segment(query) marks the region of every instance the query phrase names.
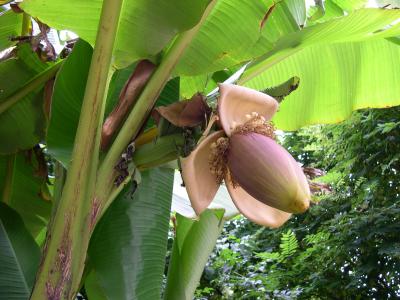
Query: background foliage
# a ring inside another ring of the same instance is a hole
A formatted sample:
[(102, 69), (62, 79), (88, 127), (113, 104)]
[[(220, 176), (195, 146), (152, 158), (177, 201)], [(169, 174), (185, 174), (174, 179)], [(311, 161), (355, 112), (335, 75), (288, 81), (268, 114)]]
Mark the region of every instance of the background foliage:
[(400, 250), (399, 221), (400, 206), (398, 181), (400, 146), (400, 135), (398, 118), (400, 107), (386, 109), (366, 110), (354, 113), (350, 119), (338, 125), (314, 126), (286, 135), (284, 145), (305, 165), (325, 169), (328, 173), (318, 180), (331, 183), (333, 193), (317, 197), (317, 202), (307, 213), (293, 218), (282, 228), (275, 230), (261, 228), (241, 218), (227, 223), (202, 278), (202, 283), (197, 292), (198, 299), (265, 299), (265, 295), (272, 299), (381, 299), (396, 298), (400, 296), (399, 279)]

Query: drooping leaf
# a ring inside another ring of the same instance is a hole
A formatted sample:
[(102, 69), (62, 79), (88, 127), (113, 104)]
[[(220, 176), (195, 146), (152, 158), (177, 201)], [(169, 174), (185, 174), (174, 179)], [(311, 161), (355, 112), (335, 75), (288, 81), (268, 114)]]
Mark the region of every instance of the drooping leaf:
[(36, 238), (45, 227), (50, 217), (51, 207), (51, 202), (46, 197), (48, 194), (46, 183), (46, 178), (38, 173), (38, 162), (34, 154), (30, 158), (21, 153), (16, 155), (0, 156), (0, 191), (3, 196), (4, 189), (8, 189), (8, 199), (0, 199), (0, 202), (4, 202), (18, 212), (32, 236)]
[[(4, 154), (13, 153), (22, 149), (28, 149), (32, 147), (44, 138), (46, 126), (46, 119), (43, 107), (43, 94), (42, 89), (44, 82), (35, 89), (24, 97), (20, 99), (12, 106), (0, 113), (0, 139), (7, 143), (0, 143), (0, 153)], [(50, 65), (40, 61), (36, 54), (31, 50), (29, 44), (23, 44), (18, 47), (17, 59), (10, 59), (0, 63), (0, 106), (8, 101), (10, 97), (14, 95), (32, 80), (36, 76), (47, 71)]]
[[(166, 251), (173, 181), (173, 170), (167, 169), (153, 169), (142, 173), (142, 180), (132, 198), (131, 188), (127, 187), (110, 207), (96, 228), (91, 243), (89, 251), (90, 262), (102, 292), (109, 299), (160, 299)], [(89, 288), (89, 298), (91, 297)]]
[(164, 300), (185, 299), (193, 299), (194, 292), (198, 284), (208, 258), (224, 225), (222, 220), (224, 213), (224, 209), (218, 210), (207, 210), (202, 213), (199, 220), (191, 220), (177, 214), (176, 217), (176, 233), (168, 271), (167, 284), (164, 296)]
[(365, 41), (375, 39), (386, 38), (396, 36), (400, 34), (400, 23), (390, 26), (394, 22), (400, 19), (400, 12), (395, 10), (369, 9), (362, 9), (340, 18), (333, 19), (327, 22), (304, 28), (303, 30), (288, 34), (278, 40), (272, 51), (266, 53), (250, 64), (239, 82), (245, 82), (265, 71), (273, 65), (302, 50), (313, 46), (347, 42)]
[[(115, 49), (116, 63), (119, 68), (125, 67), (141, 58), (148, 58), (159, 53), (170, 40), (178, 33), (190, 29), (199, 21), (210, 0), (197, 0), (191, 1), (181, 0), (175, 1), (173, 5), (167, 2), (140, 0), (138, 1), (125, 1), (122, 9)], [(20, 6), (29, 14), (51, 27), (58, 29), (67, 29), (74, 32), (92, 45), (94, 45), (102, 3), (101, 0), (88, 1), (72, 0), (67, 2), (60, 0), (47, 1), (43, 0), (26, 0)]]
[(39, 264), (40, 256), (40, 251), (38, 246), (30, 235), (18, 213), (0, 201), (0, 292), (0, 299), (21, 300), (28, 300), (33, 284), (37, 268)]
[(12, 42), (10, 38), (14, 36), (16, 36), (20, 34), (22, 25), (22, 14), (17, 14), (12, 11), (11, 9), (0, 14), (0, 50), (2, 50), (8, 47), (13, 44), (15, 43), (13, 42)]
[(400, 79), (400, 70), (396, 67), (400, 62), (400, 47), (395, 44), (383, 39), (353, 43), (342, 43), (310, 47), (293, 55), (270, 68), (265, 72), (245, 84), (251, 88), (262, 89), (275, 85), (295, 75), (301, 78), (299, 88), (286, 98), (281, 104), (280, 109), (273, 120), (278, 128), (286, 130), (294, 130), (307, 124), (340, 122), (349, 116), (353, 110), (368, 107), (386, 107), (400, 104), (400, 87), (397, 83)]

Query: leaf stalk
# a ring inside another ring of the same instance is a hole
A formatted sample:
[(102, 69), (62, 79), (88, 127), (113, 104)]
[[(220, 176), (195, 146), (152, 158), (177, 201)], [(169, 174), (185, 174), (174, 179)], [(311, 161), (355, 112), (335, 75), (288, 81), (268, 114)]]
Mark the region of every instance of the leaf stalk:
[(94, 179), (98, 164), (101, 126), (103, 119), (104, 106), (110, 74), (112, 54), (123, 0), (104, 0), (93, 54), (84, 96), (83, 103), (71, 160), (61, 198), (54, 216), (54, 221), (49, 229), (42, 259), (31, 298), (32, 300), (47, 299), (73, 299), (78, 290), (85, 263), (87, 249), (91, 232), (89, 224), (90, 220), (91, 208), (90, 202)]

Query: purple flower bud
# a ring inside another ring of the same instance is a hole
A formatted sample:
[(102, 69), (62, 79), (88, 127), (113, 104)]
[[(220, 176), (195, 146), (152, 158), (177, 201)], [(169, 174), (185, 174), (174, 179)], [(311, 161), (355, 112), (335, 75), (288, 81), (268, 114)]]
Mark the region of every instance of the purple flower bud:
[(282, 147), (272, 139), (263, 135), (255, 133), (248, 133), (246, 134), (235, 134), (231, 136), (228, 157), (228, 166), (234, 181), (238, 183), (245, 191), (258, 200), (267, 205), (291, 213), (300, 213), (305, 211), (309, 207), (310, 195), (310, 189), (306, 178), (301, 168), (291, 155)]

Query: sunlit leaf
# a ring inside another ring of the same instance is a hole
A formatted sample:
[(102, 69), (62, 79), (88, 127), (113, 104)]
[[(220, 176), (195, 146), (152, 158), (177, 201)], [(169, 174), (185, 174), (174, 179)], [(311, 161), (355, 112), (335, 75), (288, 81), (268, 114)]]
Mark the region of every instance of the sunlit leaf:
[(275, 5), (267, 19), (264, 18), (275, 2), (271, 0), (265, 1), (220, 0), (216, 5), (199, 32), (185, 53), (177, 66), (176, 73), (182, 75), (199, 75), (204, 73), (217, 71), (229, 67), (237, 65), (242, 62), (249, 60), (273, 49), (274, 44), (278, 39), (286, 34), (299, 30), (299, 27), (284, 0)]
[[(191, 1), (183, 0), (174, 1), (173, 5), (167, 1), (155, 1), (139, 0), (137, 1), (124, 1), (117, 37), (115, 51), (116, 59), (115, 63), (120, 67), (125, 67), (139, 59), (154, 56), (178, 33), (190, 29), (198, 22), (210, 0), (195, 0)], [(73, 0), (68, 1), (56, 0), (49, 1), (43, 0), (26, 0), (20, 6), (29, 14), (50, 26), (57, 29), (67, 29), (74, 32), (92, 45), (94, 44), (101, 10), (102, 0), (89, 1)]]
[(362, 8), (368, 3), (368, 0), (332, 0), (333, 2), (344, 10), (349, 11), (351, 11)]
[(263, 89), (269, 86), (273, 86), (295, 75), (300, 77), (300, 84), (298, 89), (286, 98), (281, 104), (279, 111), (274, 119), (276, 126), (285, 130), (293, 130), (308, 124), (340, 122), (349, 116), (353, 110), (368, 107), (386, 107), (400, 104), (400, 87), (397, 83), (400, 79), (400, 71), (397, 67), (400, 63), (400, 47), (386, 40), (378, 40), (354, 43), (341, 43), (311, 47), (295, 54), (270, 68), (265, 72), (248, 82), (248, 86), (258, 89)]

